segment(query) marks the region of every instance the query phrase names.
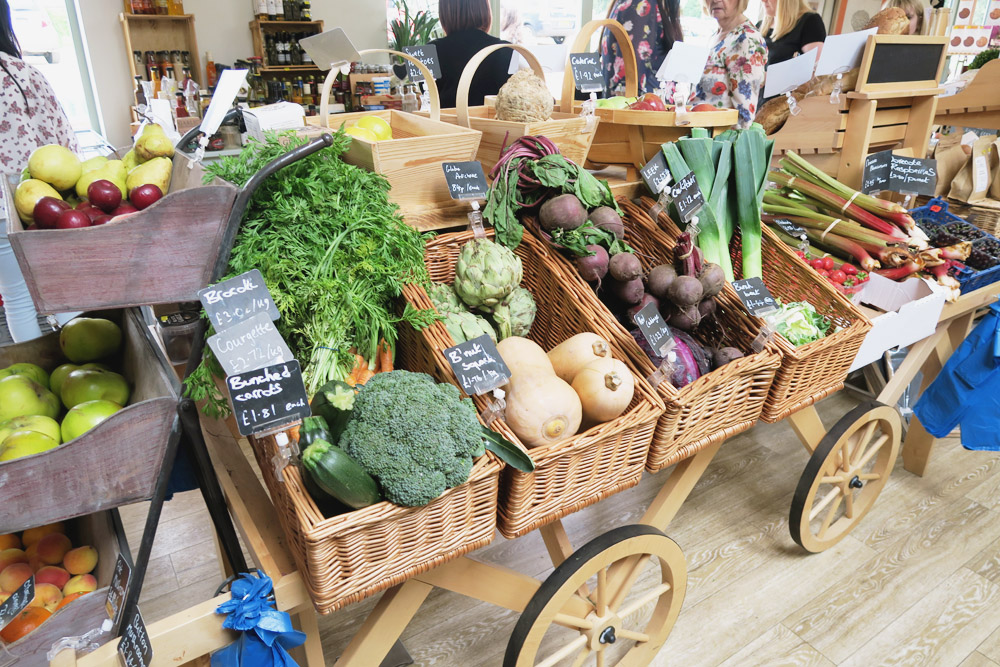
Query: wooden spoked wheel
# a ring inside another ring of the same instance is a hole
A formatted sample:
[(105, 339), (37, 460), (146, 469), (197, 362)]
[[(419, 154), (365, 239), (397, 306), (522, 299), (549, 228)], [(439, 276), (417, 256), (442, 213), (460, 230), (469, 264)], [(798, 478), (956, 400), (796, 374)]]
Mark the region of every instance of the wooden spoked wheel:
[(686, 565), (680, 547), (660, 531), (648, 525), (626, 525), (604, 533), (579, 549), (556, 568), (535, 593), (522, 613), (510, 638), (504, 660), (504, 667), (542, 667), (594, 665), (598, 667), (648, 665), (664, 643), (679, 613), (686, 587)]
[(850, 411), (825, 435), (812, 455), (799, 481), (792, 502), (789, 523), (792, 539), (809, 552), (818, 553), (835, 545), (853, 529), (869, 511), (888, 480), (899, 450), (901, 435), (901, 420), (897, 409), (871, 400)]

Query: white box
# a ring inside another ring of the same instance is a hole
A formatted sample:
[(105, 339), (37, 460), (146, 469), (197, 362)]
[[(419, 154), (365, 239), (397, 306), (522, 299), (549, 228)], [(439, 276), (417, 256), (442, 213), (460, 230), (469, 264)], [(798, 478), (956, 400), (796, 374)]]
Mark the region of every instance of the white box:
[(244, 118), (248, 135), (260, 141), (264, 141), (264, 132), (270, 130), (281, 130), (298, 129), (305, 125), (305, 111), (301, 105), (289, 102), (280, 102), (273, 104), (254, 108), (244, 111)]
[(909, 346), (933, 334), (936, 329), (947, 295), (928, 280), (912, 278), (902, 282), (897, 282), (872, 273), (863, 293), (863, 302), (874, 306), (879, 310), (862, 309), (874, 325), (863, 342), (850, 370), (854, 371), (881, 358), (884, 353), (893, 348)]

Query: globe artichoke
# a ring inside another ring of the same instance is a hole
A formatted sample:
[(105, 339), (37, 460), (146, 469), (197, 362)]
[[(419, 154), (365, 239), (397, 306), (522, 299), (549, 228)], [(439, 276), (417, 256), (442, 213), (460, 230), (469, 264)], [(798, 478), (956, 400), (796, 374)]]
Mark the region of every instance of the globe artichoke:
[(520, 284), (523, 274), (521, 260), (511, 250), (488, 239), (480, 238), (466, 243), (461, 249), (456, 266), (455, 292), (467, 306), (489, 312), (496, 306)]
[(444, 283), (433, 283), (427, 288), (427, 293), (430, 299), (439, 313), (458, 312), (464, 312), (466, 309), (451, 286)]
[(444, 313), (443, 323), (454, 340), (456, 344), (477, 338), (483, 335), (487, 335), (496, 343), (496, 333), (493, 328), (485, 318), (473, 314), (467, 311)]
[(511, 336), (527, 337), (535, 318), (537, 310), (536, 304), (530, 291), (522, 287), (516, 287), (493, 311), (493, 319), (501, 340)]

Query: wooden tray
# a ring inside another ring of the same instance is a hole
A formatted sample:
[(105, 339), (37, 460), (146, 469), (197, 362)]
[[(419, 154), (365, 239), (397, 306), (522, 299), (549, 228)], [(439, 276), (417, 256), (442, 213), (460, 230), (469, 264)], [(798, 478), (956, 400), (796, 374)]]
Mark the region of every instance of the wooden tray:
[[(0, 463), (0, 534), (108, 509), (150, 498), (162, 463), (170, 431), (175, 419), (180, 387), (176, 375), (166, 363), (136, 310), (128, 310), (123, 317), (122, 372), (133, 390), (128, 406), (83, 435), (56, 448), (36, 455)], [(48, 372), (60, 363), (58, 333), (52, 333), (39, 341), (0, 348), (0, 368), (18, 362), (42, 363)], [(49, 350), (38, 356), (38, 352), (43, 346)]]

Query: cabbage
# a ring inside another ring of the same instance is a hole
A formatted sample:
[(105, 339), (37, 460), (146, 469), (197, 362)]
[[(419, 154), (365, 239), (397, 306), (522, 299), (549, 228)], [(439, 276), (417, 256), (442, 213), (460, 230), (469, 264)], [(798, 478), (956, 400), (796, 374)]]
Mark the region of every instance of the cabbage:
[(823, 316), (818, 313), (812, 305), (806, 302), (795, 302), (780, 305), (779, 309), (764, 315), (764, 319), (770, 328), (783, 336), (791, 343), (797, 347), (813, 342), (822, 338), (827, 334), (830, 325)]

